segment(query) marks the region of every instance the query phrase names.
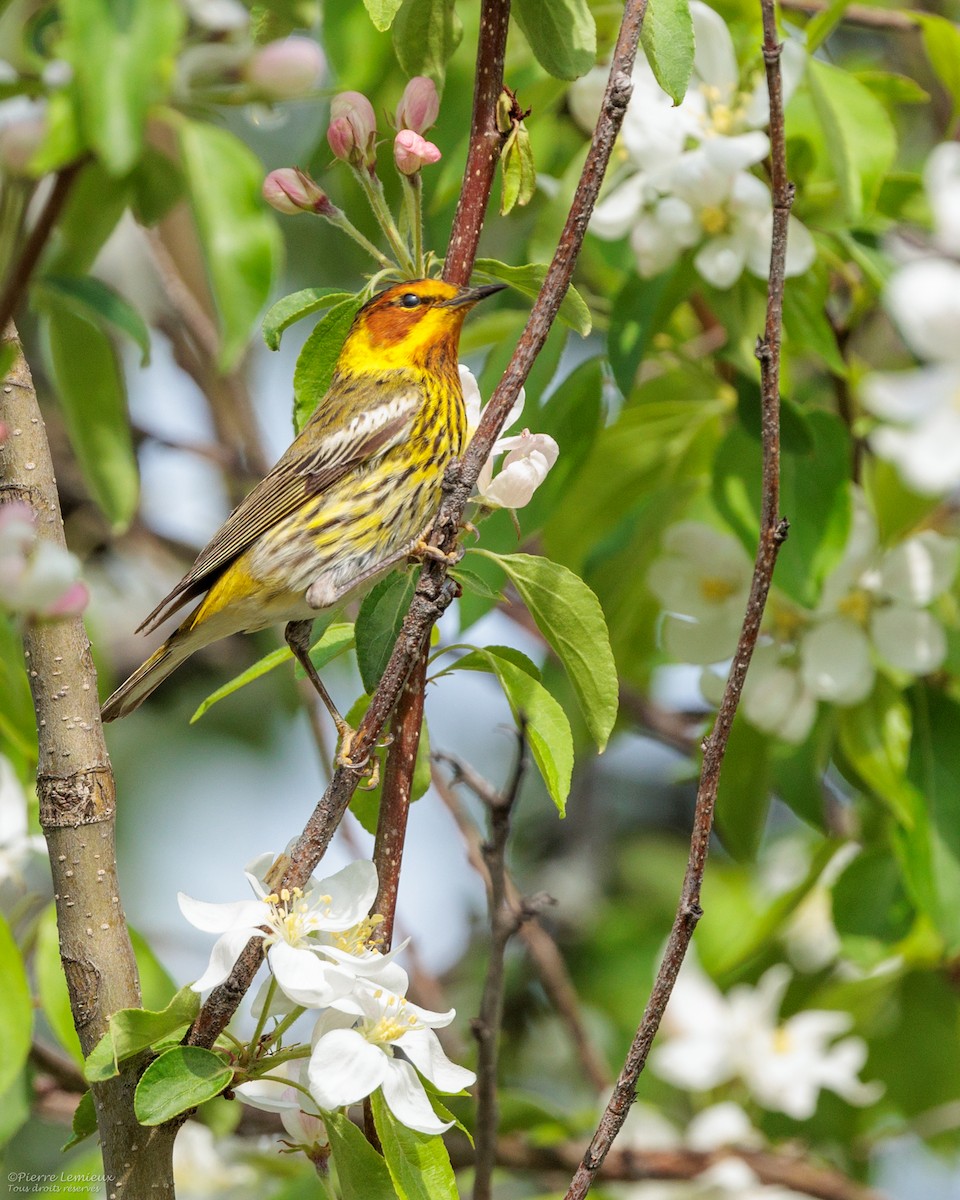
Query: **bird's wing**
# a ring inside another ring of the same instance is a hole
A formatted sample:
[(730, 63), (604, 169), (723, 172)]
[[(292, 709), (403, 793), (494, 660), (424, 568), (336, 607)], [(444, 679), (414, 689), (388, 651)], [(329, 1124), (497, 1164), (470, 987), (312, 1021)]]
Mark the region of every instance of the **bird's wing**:
[[(386, 394), (382, 402), (329, 425), (321, 434), (316, 429), (318, 423), (328, 424), (318, 411), (271, 471), (232, 512), (218, 532), (200, 554), (188, 573), (137, 628), (148, 632), (189, 601), (207, 590), (221, 573), (261, 535), (311, 497), (321, 494), (354, 468), (406, 440), (423, 397), (419, 388), (410, 384)], [(340, 398), (329, 392), (322, 406)]]

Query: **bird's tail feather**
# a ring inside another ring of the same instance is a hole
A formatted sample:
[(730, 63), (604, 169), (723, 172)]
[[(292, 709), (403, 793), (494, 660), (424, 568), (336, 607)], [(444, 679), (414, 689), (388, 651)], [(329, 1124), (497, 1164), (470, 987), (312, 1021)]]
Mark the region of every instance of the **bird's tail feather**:
[(170, 674), (187, 658), (207, 642), (207, 638), (199, 637), (188, 628), (181, 626), (171, 637), (132, 674), (104, 703), (101, 710), (102, 721), (108, 722), (125, 716), (136, 709), (161, 683)]

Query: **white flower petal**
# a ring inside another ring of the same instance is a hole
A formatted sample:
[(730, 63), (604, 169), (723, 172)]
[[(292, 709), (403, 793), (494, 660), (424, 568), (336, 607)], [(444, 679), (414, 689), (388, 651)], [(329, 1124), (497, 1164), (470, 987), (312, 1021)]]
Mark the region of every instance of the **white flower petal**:
[(459, 364), (459, 373), (467, 417), (468, 430), (475, 430), (480, 420), (482, 402), (478, 383), (471, 370), (463, 364)]
[(238, 928), (248, 929), (267, 922), (269, 915), (269, 907), (260, 901), (244, 901), (220, 903), (210, 903), (196, 900), (181, 892), (178, 896), (178, 903), (182, 914), (190, 924), (203, 931), (219, 933)]
[(631, 177), (608, 193), (595, 208), (590, 223), (590, 231), (604, 240), (616, 240), (625, 235), (631, 228), (644, 205), (644, 195), (645, 183), (642, 175), (637, 174)]
[(690, 1150), (708, 1153), (726, 1146), (746, 1147), (760, 1147), (763, 1143), (763, 1136), (752, 1124), (744, 1109), (734, 1102), (727, 1101), (713, 1105), (696, 1114), (687, 1126), (685, 1144)]
[(426, 1134), (439, 1134), (450, 1128), (453, 1122), (443, 1122), (434, 1112), (422, 1084), (410, 1064), (398, 1059), (389, 1059), (382, 1084), (384, 1099), (396, 1118), (407, 1127)]
[(894, 605), (876, 611), (870, 626), (877, 651), (884, 660), (893, 666), (918, 676), (927, 675), (941, 666), (947, 655), (947, 641), (945, 632), (939, 621), (927, 610)]
[(909, 263), (896, 272), (887, 285), (884, 301), (911, 350), (919, 357), (937, 361), (957, 362), (960, 357), (960, 265), (943, 259), (928, 259)]
[(476, 1080), (474, 1072), (455, 1064), (446, 1056), (436, 1035), (431, 1029), (416, 1029), (402, 1036), (397, 1043), (419, 1072), (442, 1092), (455, 1093), (471, 1086)]
[(881, 587), (885, 593), (904, 603), (920, 607), (928, 605), (949, 588), (956, 574), (960, 547), (955, 539), (943, 536), (932, 530), (927, 530), (901, 543), (885, 555), (880, 567)]
[(734, 173), (761, 162), (768, 153), (770, 146), (768, 136), (764, 133), (757, 130), (731, 136), (717, 135), (704, 140), (702, 147), (711, 166), (721, 172)]
[(735, 650), (739, 633), (740, 620), (720, 613), (716, 619), (708, 621), (692, 621), (667, 613), (664, 618), (661, 629), (661, 640), (666, 653), (676, 661), (705, 666), (727, 659)]
[(355, 860), (331, 876), (309, 886), (305, 897), (313, 902), (317, 891), (330, 895), (329, 918), (322, 923), (321, 928), (336, 931), (346, 930), (358, 924), (367, 917), (376, 898), (378, 889), (377, 872), (372, 860)]
[(347, 1029), (335, 1029), (320, 1036), (311, 1055), (307, 1072), (309, 1091), (322, 1110), (331, 1110), (357, 1102), (369, 1095), (383, 1082), (390, 1061), (384, 1051), (366, 1041), (358, 1031)]
[(924, 170), (924, 183), (934, 217), (934, 224), (938, 242), (947, 253), (960, 256), (960, 143), (946, 142), (936, 146), (928, 158)]
[(227, 930), (214, 944), (206, 970), (191, 986), (193, 991), (200, 992), (219, 985), (228, 977), (239, 956), (250, 939), (263, 936), (262, 930), (255, 928)]
[(693, 22), (695, 42), (694, 73), (706, 84), (720, 90), (725, 100), (731, 98), (739, 83), (739, 73), (732, 38), (725, 22), (719, 14), (700, 0), (692, 0), (690, 11)]
[(826, 621), (805, 635), (800, 648), (802, 677), (808, 687), (818, 698), (842, 705), (852, 705), (866, 698), (873, 685), (874, 669), (871, 659), (869, 642), (862, 629), (854, 621), (844, 618), (835, 618)]
[(699, 274), (709, 283), (721, 290), (729, 289), (741, 276), (746, 262), (746, 245), (738, 239), (728, 236), (711, 238), (701, 249), (694, 258), (694, 265)]
[(279, 941), (270, 947), (267, 953), (268, 963), (282, 992), (297, 1004), (310, 1008), (325, 1007), (351, 991), (356, 979), (350, 972), (322, 959), (312, 950), (295, 947), (283, 941)]

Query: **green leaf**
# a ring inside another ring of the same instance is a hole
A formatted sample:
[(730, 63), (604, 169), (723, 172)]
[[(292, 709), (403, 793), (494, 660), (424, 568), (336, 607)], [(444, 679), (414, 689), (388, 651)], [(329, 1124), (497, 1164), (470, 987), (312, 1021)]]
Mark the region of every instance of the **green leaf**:
[(297, 434), (302, 430), (329, 388), (338, 356), (352, 324), (361, 306), (361, 298), (354, 296), (335, 305), (319, 322), (305, 343), (298, 358), (294, 375), (294, 426)]
[(848, 72), (818, 59), (809, 59), (807, 66), (807, 78), (816, 113), (824, 132), (827, 151), (839, 184), (849, 221), (859, 223), (873, 212), (883, 178), (895, 159), (897, 147), (896, 134), (890, 118), (882, 104)]
[(480, 548), (470, 552), (494, 560), (512, 582), (546, 640), (561, 661), (569, 676), (588, 727), (600, 750), (604, 749), (615, 724), (618, 708), (618, 677), (604, 614), (595, 594), (582, 579), (567, 568), (544, 557), (521, 554), (495, 555)]
[(157, 1126), (211, 1099), (228, 1086), (233, 1077), (233, 1070), (216, 1054), (198, 1046), (176, 1046), (166, 1051), (149, 1064), (136, 1087), (134, 1102), (134, 1110), (138, 1121), (145, 1126)]
[(475, 670), (491, 672), (497, 676), (515, 719), (519, 723), (522, 715), (526, 722), (526, 735), (533, 755), (550, 795), (561, 815), (565, 815), (565, 802), (569, 794), (573, 763), (573, 741), (569, 722), (561, 706), (539, 681), (535, 666), (519, 652), (507, 647), (489, 646), (471, 652), (439, 674), (448, 674), (455, 670)]
[(954, 23), (944, 17), (911, 10), (911, 17), (921, 25), (924, 48), (933, 71), (952, 99), (954, 117), (960, 110), (960, 31)]
[(59, 299), (50, 294), (45, 302), (52, 370), (71, 442), (92, 495), (117, 532), (126, 528), (136, 511), (139, 489), (138, 471), (127, 414), (124, 382), (113, 345), (99, 328), (65, 308)]
[(455, 11), (455, 0), (405, 0), (393, 21), (392, 32), (394, 48), (399, 63), (408, 76), (423, 75), (433, 78), (441, 90), (445, 79), (446, 65), (462, 39), (463, 26)]
[(596, 24), (587, 0), (514, 0), (512, 13), (530, 45), (540, 65), (553, 77), (568, 80), (573, 80), (587, 73), (595, 64), (597, 52)]
[(677, 105), (683, 100), (693, 68), (694, 54), (694, 30), (688, 0), (648, 0), (642, 26), (641, 43), (651, 68), (658, 83)]
[(263, 168), (259, 160), (236, 136), (209, 123), (180, 119), (176, 125), (187, 188), (195, 218), (207, 273), (220, 321), (221, 342), (218, 367), (225, 372), (235, 367), (246, 346), (253, 326), (268, 298), (281, 259), (281, 241), (277, 225), (264, 206), (261, 196)]
[(113, 1039), (114, 1053), (117, 1063), (129, 1058), (174, 1035), (180, 1036), (192, 1023), (199, 1009), (199, 995), (186, 985), (179, 990), (167, 1006), (162, 1011), (151, 1011), (143, 1009), (129, 1009), (119, 1010), (110, 1016), (110, 1027)]
[(405, 1200), (458, 1200), (459, 1193), (447, 1150), (440, 1135), (429, 1135), (412, 1130), (396, 1119), (383, 1098), (382, 1092), (379, 1088), (370, 1098), (375, 1125), (382, 1147), (386, 1164), (398, 1195)]
[(376, 689), (389, 659), (414, 592), (419, 575), (418, 571), (395, 571), (379, 582), (365, 597), (358, 613), (355, 629), (358, 668), (366, 692), (372, 694)]
[(806, 50), (809, 55), (813, 55), (830, 35), (842, 19), (843, 15), (852, 0), (829, 0), (827, 6), (821, 11), (815, 14), (806, 26), (805, 35)]
[(843, 936), (851, 936), (895, 942), (906, 936), (913, 921), (913, 911), (903, 887), (900, 871), (888, 848), (874, 846), (863, 850), (842, 872), (832, 889), (833, 918), (838, 932)]
[(268, 348), (275, 351), (279, 349), (282, 333), (292, 324), (316, 312), (323, 311), (350, 299), (353, 294), (326, 287), (318, 287), (304, 289), (284, 297), (271, 306), (262, 321), (262, 331), (264, 340)]
[(732, 726), (719, 783), (716, 807), (716, 817), (719, 835), (726, 850), (738, 861), (753, 861), (761, 844), (771, 800), (771, 739), (741, 717)]
[(0, 1028), (3, 1032), (3, 1053), (0, 1057), (0, 1094), (6, 1092), (14, 1082), (26, 1062), (30, 1047), (33, 1024), (33, 1010), (29, 985), (22, 956), (6, 919), (0, 915), (0, 979), (4, 980), (0, 993)]
[[(548, 269), (544, 264), (528, 264), (520, 266), (511, 266), (494, 259), (482, 258), (476, 260), (474, 268), (476, 273), (505, 283), (524, 296), (537, 298)], [(561, 321), (584, 337), (591, 333), (592, 319), (586, 303), (573, 286), (568, 289), (557, 315)]]
[[(293, 658), (292, 654), (288, 647), (282, 647), (269, 653), (211, 694), (200, 704), (190, 719), (191, 724), (200, 719), (213, 705)], [(320, 638), (311, 649), (311, 658), (318, 670), (334, 658), (352, 648), (354, 644), (353, 624), (348, 623), (335, 623), (326, 628)]]
[(100, 1039), (83, 1062), (83, 1076), (90, 1084), (102, 1082), (115, 1077), (119, 1074), (119, 1070), (114, 1050), (112, 1033), (108, 1030)]
[(898, 829), (895, 836), (906, 879), (916, 903), (931, 919), (945, 941), (945, 954), (953, 958), (960, 950), (960, 787), (960, 747), (955, 736), (960, 704), (938, 689), (918, 684), (910, 691), (915, 733), (911, 746), (908, 778), (923, 794), (924, 802), (917, 812), (914, 829)]
[(652, 279), (641, 279), (632, 273), (613, 301), (607, 344), (611, 370), (621, 392), (627, 397), (632, 392), (637, 373), (650, 345), (650, 339), (664, 327), (679, 303), (686, 298), (690, 283), (689, 272), (679, 263)]
[(373, 1148), (362, 1133), (346, 1116), (338, 1112), (324, 1112), (323, 1117), (329, 1140), (334, 1164), (343, 1200), (396, 1200), (397, 1194), (394, 1189), (387, 1166), (384, 1160)]
[(373, 24), (378, 31), (383, 32), (390, 28), (403, 0), (364, 0), (364, 5)]
[[(849, 478), (850, 464), (850, 438), (840, 419), (824, 411), (806, 412), (806, 429), (813, 441), (810, 450), (784, 451), (782, 461), (781, 511), (791, 523), (790, 534), (777, 561), (777, 584), (797, 601), (810, 607), (817, 603), (822, 582), (839, 561), (847, 541), (851, 509)], [(714, 501), (752, 556), (755, 551), (759, 528), (759, 509), (761, 486), (761, 445), (756, 436), (739, 425), (732, 428), (716, 453), (713, 487)]]
[(96, 1113), (91, 1090), (87, 1090), (81, 1097), (72, 1117), (72, 1137), (61, 1147), (61, 1152), (67, 1151), (97, 1132)]
[(500, 162), (503, 186), (500, 210), (500, 215), (507, 215), (516, 206), (524, 206), (530, 202), (536, 191), (536, 171), (529, 134), (521, 121), (511, 132), (502, 150)]
[(83, 1064), (84, 1057), (74, 1025), (67, 985), (60, 957), (55, 905), (52, 901), (38, 918), (33, 966), (41, 1010), (60, 1045), (78, 1064)]
[(839, 709), (837, 714), (838, 744), (854, 777), (873, 795), (885, 803), (899, 822), (908, 828), (913, 827), (924, 800), (906, 776), (912, 732), (912, 722), (910, 710), (900, 691), (882, 678), (878, 678), (872, 694), (859, 705)]
[(101, 163), (92, 160), (82, 168), (69, 193), (64, 210), (52, 234), (44, 265), (45, 271), (59, 275), (83, 275), (89, 272), (99, 252), (116, 227), (130, 200), (131, 188), (129, 178), (118, 179), (110, 175)]
[(148, 365), (150, 353), (150, 336), (148, 327), (138, 311), (113, 288), (99, 279), (89, 276), (53, 275), (42, 276), (34, 288), (34, 296), (42, 308), (44, 297), (55, 296), (65, 309), (106, 331), (111, 327), (129, 336), (141, 349), (141, 366)]
[[(375, 835), (377, 830), (384, 775), (383, 770), (375, 788), (357, 789), (350, 803), (350, 811), (368, 833)], [(424, 718), (421, 728), (411, 785), (410, 802), (415, 802), (426, 794), (432, 783), (429, 733), (427, 723)], [(369, 706), (371, 696), (363, 693), (351, 707), (346, 716), (347, 723), (354, 729), (358, 726)]]
[(175, 69), (174, 58), (185, 23), (184, 9), (174, 0), (126, 0), (125, 4), (102, 0), (64, 0), (60, 7), (65, 34), (57, 52), (73, 67), (74, 78), (72, 87), (79, 98), (81, 127), (89, 143), (113, 176), (129, 173), (142, 153), (148, 109), (164, 96)]
[(158, 223), (184, 195), (185, 185), (183, 174), (168, 155), (148, 146), (129, 179), (132, 191), (130, 204), (138, 223), (149, 227)]

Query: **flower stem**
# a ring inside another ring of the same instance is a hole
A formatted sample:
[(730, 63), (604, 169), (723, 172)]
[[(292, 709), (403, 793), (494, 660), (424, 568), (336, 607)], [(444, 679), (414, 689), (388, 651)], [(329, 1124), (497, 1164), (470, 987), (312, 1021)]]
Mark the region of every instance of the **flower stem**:
[(336, 215), (328, 216), (324, 214), (324, 219), (343, 232), (374, 258), (381, 268), (392, 270), (396, 268), (396, 264), (368, 239), (353, 224), (342, 211), (338, 210)]
[(354, 168), (354, 172), (370, 204), (371, 208), (391, 247), (402, 270), (412, 277), (416, 274), (409, 250), (394, 221), (386, 202), (381, 182), (377, 176), (364, 169)]
[(422, 182), (420, 173), (409, 176), (401, 175), (404, 197), (413, 244), (413, 258), (417, 276), (421, 277), (425, 274), (423, 251), (422, 194)]
[(279, 1022), (275, 1028), (265, 1039), (263, 1045), (264, 1052), (279, 1039), (282, 1035), (299, 1017), (305, 1010), (302, 1006), (297, 1006)]
[(259, 1018), (250, 1042), (251, 1055), (255, 1057), (258, 1052), (259, 1043), (267, 1020), (269, 1016), (269, 1010), (276, 993), (277, 987), (276, 977), (271, 975)]

